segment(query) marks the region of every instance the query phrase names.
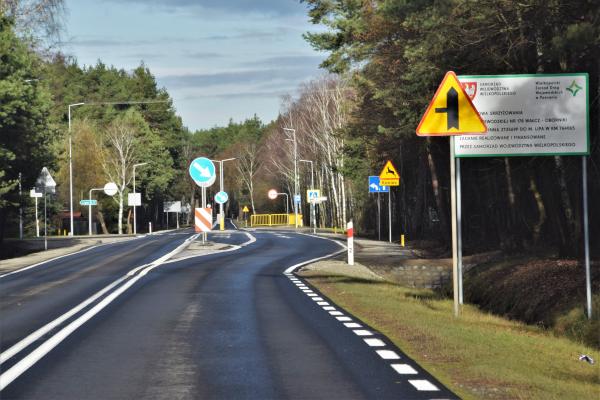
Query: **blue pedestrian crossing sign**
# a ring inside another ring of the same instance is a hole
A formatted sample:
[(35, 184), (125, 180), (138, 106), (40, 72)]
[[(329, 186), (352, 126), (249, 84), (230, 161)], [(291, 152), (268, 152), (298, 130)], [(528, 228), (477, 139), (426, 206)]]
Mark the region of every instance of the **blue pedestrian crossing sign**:
[(320, 190), (309, 190), (311, 189), (307, 190), (307, 201), (308, 203), (315, 202), (319, 199), (320, 195)]
[(216, 178), (216, 174), (215, 167), (213, 162), (207, 158), (203, 157), (200, 157), (193, 160), (189, 168), (189, 172), (190, 176), (198, 186), (203, 187), (208, 187), (214, 184)]
[(389, 192), (389, 186), (381, 186), (380, 183), (380, 177), (378, 176), (369, 176), (369, 193), (385, 193)]
[(219, 204), (223, 204), (227, 202), (228, 200), (228, 194), (222, 190), (215, 195), (215, 202)]

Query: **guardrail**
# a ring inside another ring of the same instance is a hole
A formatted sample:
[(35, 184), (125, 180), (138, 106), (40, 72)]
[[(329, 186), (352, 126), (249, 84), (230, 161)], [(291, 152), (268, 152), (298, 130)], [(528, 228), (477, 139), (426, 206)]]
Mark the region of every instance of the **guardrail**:
[[(257, 226), (274, 226), (291, 225), (295, 225), (295, 214), (252, 214), (251, 217), (250, 224), (252, 227)], [(299, 226), (302, 226), (302, 214), (298, 214)]]

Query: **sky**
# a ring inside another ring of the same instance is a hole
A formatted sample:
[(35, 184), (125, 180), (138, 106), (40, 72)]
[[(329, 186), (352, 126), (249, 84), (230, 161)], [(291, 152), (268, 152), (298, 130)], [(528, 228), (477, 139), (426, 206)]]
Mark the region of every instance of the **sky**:
[(321, 30), (309, 22), (305, 5), (296, 0), (67, 0), (66, 29), (62, 51), (76, 58), (80, 66), (96, 64), (98, 60), (118, 68), (132, 70), (143, 62), (156, 77), (159, 87), (165, 87), (174, 101), (174, 106), (188, 128), (194, 130), (227, 125), (230, 119), (239, 122), (256, 115), (265, 123), (276, 118), (280, 110), (281, 96), (287, 94), (296, 95), (299, 84), (325, 73), (318, 66), (326, 55), (315, 51), (302, 37), (303, 32)]

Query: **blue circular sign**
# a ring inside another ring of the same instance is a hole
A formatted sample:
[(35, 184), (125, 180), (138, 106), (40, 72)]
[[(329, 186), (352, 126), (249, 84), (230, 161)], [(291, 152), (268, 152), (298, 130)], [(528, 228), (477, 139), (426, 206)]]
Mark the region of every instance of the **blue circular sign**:
[(215, 183), (216, 178), (216, 174), (215, 167), (213, 162), (207, 158), (203, 157), (200, 157), (193, 160), (189, 168), (189, 173), (191, 177), (199, 187), (208, 187)]
[(219, 204), (223, 204), (227, 202), (228, 200), (228, 194), (222, 190), (215, 195), (215, 202), (217, 202)]

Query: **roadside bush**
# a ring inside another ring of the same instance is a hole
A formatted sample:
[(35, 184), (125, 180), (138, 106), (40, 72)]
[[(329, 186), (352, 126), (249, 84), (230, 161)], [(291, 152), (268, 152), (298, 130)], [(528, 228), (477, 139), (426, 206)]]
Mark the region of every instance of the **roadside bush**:
[(581, 307), (574, 308), (568, 313), (557, 318), (554, 325), (554, 330), (557, 334), (566, 336), (574, 340), (596, 348), (600, 348), (600, 295), (594, 295), (592, 298), (592, 318), (588, 320), (585, 310)]

